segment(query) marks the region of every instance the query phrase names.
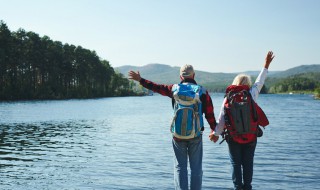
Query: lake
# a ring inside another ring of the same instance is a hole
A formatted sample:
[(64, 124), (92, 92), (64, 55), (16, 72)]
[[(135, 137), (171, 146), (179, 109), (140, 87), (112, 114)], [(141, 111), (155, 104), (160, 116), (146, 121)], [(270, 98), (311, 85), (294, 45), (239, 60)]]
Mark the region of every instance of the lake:
[[(169, 128), (172, 114), (171, 101), (168, 97), (155, 96), (107, 98), (83, 100), (33, 101), (0, 102), (0, 189), (109, 189), (113, 190), (173, 189), (173, 153)], [(255, 157), (253, 184), (254, 189), (264, 190), (320, 189), (320, 101), (315, 99), (310, 95), (260, 95), (258, 102), (268, 116), (270, 123), (264, 131), (264, 136), (258, 139)], [(203, 171), (203, 189), (223, 190), (232, 188), (230, 163), (226, 143), (214, 144), (208, 138), (210, 129), (205, 121)], [(215, 115), (217, 119), (224, 94), (211, 94), (215, 108)]]

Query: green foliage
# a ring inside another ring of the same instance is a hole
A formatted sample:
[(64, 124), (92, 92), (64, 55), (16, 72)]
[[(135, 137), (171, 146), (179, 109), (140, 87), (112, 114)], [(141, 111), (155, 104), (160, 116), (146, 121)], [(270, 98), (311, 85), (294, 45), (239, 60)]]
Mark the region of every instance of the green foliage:
[[(301, 91), (301, 89), (306, 90), (313, 91), (315, 86), (317, 86), (318, 81), (320, 81), (320, 65), (303, 65), (281, 72), (279, 71), (269, 72), (268, 76), (262, 89), (261, 88), (261, 93), (281, 93), (290, 92), (288, 90)], [(180, 81), (179, 76), (179, 67), (172, 67), (167, 65), (159, 64), (150, 64), (140, 67), (128, 66), (124, 66), (116, 68), (120, 73), (126, 74), (130, 70), (140, 71), (142, 77), (146, 78), (158, 83), (163, 84), (171, 84), (176, 83)], [(227, 86), (231, 84), (234, 78), (238, 73), (212, 73), (201, 71), (196, 71), (196, 79), (197, 83), (201, 84), (211, 92), (224, 92)], [(260, 71), (247, 71), (246, 74), (251, 75), (253, 83)], [(294, 74), (288, 77), (290, 73), (297, 73), (299, 74)], [(312, 69), (314, 73), (309, 72)]]
[(62, 43), (58, 41), (53, 41), (47, 36), (40, 37), (39, 35), (33, 32), (27, 32), (21, 29), (15, 32), (11, 32), (3, 21), (0, 21), (0, 100), (38, 99), (54, 99), (77, 98), (87, 98), (124, 95), (130, 95), (132, 92), (129, 87), (129, 80), (120, 75), (113, 70), (108, 61), (100, 59), (95, 52), (81, 47)]
[(319, 86), (316, 90), (315, 88), (315, 97), (316, 99), (320, 99), (320, 88)]
[(209, 92), (225, 92), (225, 91), (227, 87), (227, 86), (231, 84), (231, 82), (227, 83), (228, 82), (211, 82), (209, 83), (203, 83), (205, 84), (198, 83), (200, 84), (206, 88)]
[(320, 73), (304, 73), (302, 74), (294, 75), (286, 78), (277, 80), (276, 83), (274, 80), (272, 85), (270, 86), (269, 91), (271, 93), (282, 93), (300, 91), (298, 92), (305, 91), (315, 91), (316, 88), (320, 87)]
[(272, 73), (271, 72), (269, 76), (275, 78), (285, 78), (290, 76), (302, 74), (316, 72), (320, 72), (320, 66), (319, 64), (316, 64), (312, 65), (302, 65), (292, 68), (289, 69), (281, 72)]
[[(141, 76), (154, 82), (161, 84), (172, 84), (181, 82), (180, 81), (179, 73), (180, 67), (172, 67), (167, 65), (159, 64), (149, 64), (142, 67), (128, 66), (124, 66), (116, 68), (116, 69), (123, 74), (127, 74), (129, 70), (140, 71)], [(197, 83), (201, 84), (211, 92), (224, 92), (227, 86), (230, 85), (233, 79), (237, 75), (234, 73), (212, 73), (201, 71), (196, 71), (196, 79)]]

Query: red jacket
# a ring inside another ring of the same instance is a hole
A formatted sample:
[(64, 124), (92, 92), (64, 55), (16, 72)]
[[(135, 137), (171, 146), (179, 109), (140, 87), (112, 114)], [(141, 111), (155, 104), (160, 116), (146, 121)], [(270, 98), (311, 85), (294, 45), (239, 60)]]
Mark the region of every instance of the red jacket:
[[(232, 116), (230, 112), (230, 106), (228, 100), (226, 101), (224, 105), (225, 109), (226, 123), (226, 127), (228, 134), (232, 139), (235, 142), (242, 144), (249, 143), (255, 141), (257, 138), (257, 128), (259, 125), (264, 127), (268, 125), (269, 123), (268, 119), (263, 111), (252, 98), (250, 94), (248, 97), (248, 101), (250, 106), (250, 132), (246, 134), (237, 134), (237, 131), (235, 130), (234, 123), (234, 118), (232, 118)], [(249, 93), (250, 88), (246, 85), (229, 85), (226, 90), (226, 94), (227, 94), (232, 91), (233, 92), (240, 92), (244, 90), (248, 92)], [(236, 96), (235, 98), (238, 102), (240, 98), (241, 100), (241, 96)], [(255, 120), (254, 114), (254, 110), (255, 108), (257, 117)]]

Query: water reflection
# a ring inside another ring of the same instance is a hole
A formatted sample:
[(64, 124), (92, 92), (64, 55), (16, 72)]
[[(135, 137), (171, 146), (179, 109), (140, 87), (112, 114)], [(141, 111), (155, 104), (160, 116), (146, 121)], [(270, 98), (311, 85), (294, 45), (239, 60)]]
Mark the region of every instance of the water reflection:
[[(61, 101), (30, 103), (24, 103), (0, 104), (0, 189), (123, 189), (172, 189), (173, 167), (171, 136), (168, 131), (168, 124), (171, 117), (171, 107), (166, 97), (158, 96), (147, 97), (121, 98), (79, 101)], [(269, 118), (270, 124), (265, 130), (265, 134), (259, 141), (255, 157), (254, 189), (313, 189), (319, 185), (319, 159), (315, 159), (320, 154), (319, 143), (319, 120), (320, 102), (311, 100), (306, 96), (261, 95), (260, 102)], [(203, 189), (227, 189), (232, 187), (230, 172), (230, 165), (226, 143), (220, 145), (214, 144), (204, 137), (204, 168)], [(223, 95), (213, 94), (216, 115), (223, 99)], [(205, 136), (207, 137), (209, 131), (206, 125)], [(36, 113), (33, 111), (36, 105)]]
[(50, 160), (53, 154), (59, 157), (81, 157), (81, 154), (77, 155), (72, 151), (79, 149), (89, 151), (95, 150), (91, 143), (88, 143), (91, 137), (89, 135), (90, 131), (93, 133), (97, 124), (90, 121), (70, 122), (57, 124), (49, 123), (6, 125), (0, 125), (0, 158), (1, 166), (13, 166), (19, 161), (28, 163), (29, 162), (36, 162), (40, 160)]
[[(83, 121), (54, 122), (28, 123), (12, 124), (8, 125), (2, 124), (0, 126), (0, 180), (1, 189), (18, 189), (22, 188), (27, 189), (25, 186), (42, 189), (47, 186), (53, 187), (58, 189), (68, 188), (69, 184), (71, 188), (78, 185), (81, 187), (91, 182), (85, 179), (86, 172), (80, 172), (91, 165), (86, 164), (90, 160), (95, 161), (97, 146), (101, 146), (98, 141), (102, 138), (97, 135), (108, 131), (108, 122), (104, 120), (81, 120)], [(38, 181), (35, 184), (31, 181)], [(84, 179), (79, 184), (80, 179)], [(67, 183), (68, 185), (62, 185)]]

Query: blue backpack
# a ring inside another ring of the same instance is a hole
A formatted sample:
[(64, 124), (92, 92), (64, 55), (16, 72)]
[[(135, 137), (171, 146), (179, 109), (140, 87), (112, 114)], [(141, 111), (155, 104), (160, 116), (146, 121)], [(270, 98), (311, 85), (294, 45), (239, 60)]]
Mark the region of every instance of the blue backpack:
[(203, 93), (203, 88), (199, 85), (187, 83), (183, 83), (181, 84), (177, 84), (173, 85), (172, 89), (173, 97), (175, 101), (174, 106), (174, 115), (172, 121), (170, 130), (174, 137), (181, 139), (191, 139), (200, 135), (201, 133), (201, 129), (203, 126), (202, 108), (202, 104), (200, 98)]

